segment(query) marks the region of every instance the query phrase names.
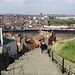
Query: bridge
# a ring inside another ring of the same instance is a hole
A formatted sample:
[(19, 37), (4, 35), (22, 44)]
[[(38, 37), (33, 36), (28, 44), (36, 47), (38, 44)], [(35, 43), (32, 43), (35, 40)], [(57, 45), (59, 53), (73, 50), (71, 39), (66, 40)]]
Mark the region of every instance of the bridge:
[(9, 71), (4, 71), (0, 72), (3, 74), (1, 75), (62, 75), (62, 73), (59, 67), (56, 63), (52, 62), (51, 58), (49, 57), (46, 51), (43, 53), (41, 53), (41, 49), (39, 48), (35, 48), (35, 49), (31, 51), (26, 53), (19, 58), (20, 59), (15, 60), (15, 62), (9, 65), (7, 69)]

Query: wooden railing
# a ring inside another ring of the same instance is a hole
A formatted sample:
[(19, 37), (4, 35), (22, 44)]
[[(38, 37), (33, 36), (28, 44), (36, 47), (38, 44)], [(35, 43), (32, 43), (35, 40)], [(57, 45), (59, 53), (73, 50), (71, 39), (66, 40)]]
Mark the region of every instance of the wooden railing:
[[(51, 50), (49, 50), (48, 53), (51, 58), (52, 56), (52, 61), (54, 61), (54, 60), (59, 64), (63, 74), (65, 71), (66, 71), (68, 75), (72, 74), (70, 75), (75, 75), (75, 64), (71, 62), (68, 60), (67, 60), (60, 56), (58, 54)], [(75, 62), (75, 61), (74, 60), (74, 62)]]

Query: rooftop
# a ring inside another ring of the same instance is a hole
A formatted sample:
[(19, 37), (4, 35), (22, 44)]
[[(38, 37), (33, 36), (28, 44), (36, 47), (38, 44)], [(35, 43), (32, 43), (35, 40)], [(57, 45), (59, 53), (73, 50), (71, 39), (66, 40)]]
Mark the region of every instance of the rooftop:
[(37, 40), (40, 40), (44, 38), (48, 38), (53, 34), (46, 31), (42, 31), (37, 35), (33, 37)]
[(7, 44), (13, 41), (16, 41), (13, 39), (9, 39), (4, 37), (3, 40), (3, 45)]

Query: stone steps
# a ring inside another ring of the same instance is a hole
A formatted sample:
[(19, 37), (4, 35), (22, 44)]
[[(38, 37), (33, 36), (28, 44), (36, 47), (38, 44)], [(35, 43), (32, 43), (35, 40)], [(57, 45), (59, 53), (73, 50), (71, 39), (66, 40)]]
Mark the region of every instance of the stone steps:
[[(1, 74), (4, 75), (4, 74), (7, 75), (61, 75), (61, 72), (59, 68), (57, 67), (59, 66), (55, 66), (57, 65), (53, 63), (46, 52), (42, 53), (41, 52), (40, 48), (34, 48), (36, 49), (26, 53), (19, 58), (19, 60), (15, 60), (15, 62), (14, 63), (9, 65), (8, 70), (10, 70)], [(14, 67), (14, 71), (13, 69)]]

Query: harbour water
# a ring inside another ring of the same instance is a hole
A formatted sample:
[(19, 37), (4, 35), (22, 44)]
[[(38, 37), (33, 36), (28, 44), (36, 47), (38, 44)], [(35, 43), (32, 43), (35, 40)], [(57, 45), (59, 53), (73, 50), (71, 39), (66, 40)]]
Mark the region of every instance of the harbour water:
[[(75, 32), (54, 32), (55, 34), (55, 36), (60, 37), (64, 37), (68, 38), (73, 37), (74, 39), (75, 35)], [(40, 33), (37, 31), (26, 31), (24, 32), (16, 32), (18, 33), (26, 35), (28, 37), (32, 37)], [(14, 31), (14, 33), (15, 33), (15, 32)]]

